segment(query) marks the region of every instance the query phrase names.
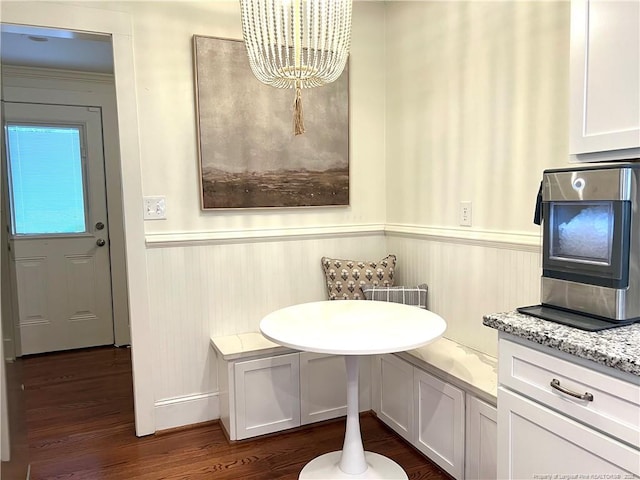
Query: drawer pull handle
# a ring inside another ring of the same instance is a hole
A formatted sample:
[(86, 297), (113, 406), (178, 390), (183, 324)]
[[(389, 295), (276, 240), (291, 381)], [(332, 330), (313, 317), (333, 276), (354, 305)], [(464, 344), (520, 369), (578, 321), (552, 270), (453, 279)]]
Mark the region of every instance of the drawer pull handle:
[(581, 400), (588, 401), (593, 401), (594, 398), (592, 394), (587, 392), (583, 394), (577, 393), (570, 390), (560, 385), (560, 381), (554, 378), (550, 383), (551, 387), (563, 393)]

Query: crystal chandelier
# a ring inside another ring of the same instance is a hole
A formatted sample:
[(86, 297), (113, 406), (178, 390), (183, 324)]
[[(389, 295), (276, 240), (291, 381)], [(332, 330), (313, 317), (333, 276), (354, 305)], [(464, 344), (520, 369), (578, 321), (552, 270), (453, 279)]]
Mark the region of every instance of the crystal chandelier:
[(334, 81), (339, 77), (343, 70), (349, 54), (351, 31), (352, 0), (240, 0), (242, 20), (243, 37), (252, 71), (258, 80), (265, 84), (280, 88), (295, 88), (294, 115), (294, 134), (299, 135), (305, 132), (302, 111), (301, 89), (321, 86)]

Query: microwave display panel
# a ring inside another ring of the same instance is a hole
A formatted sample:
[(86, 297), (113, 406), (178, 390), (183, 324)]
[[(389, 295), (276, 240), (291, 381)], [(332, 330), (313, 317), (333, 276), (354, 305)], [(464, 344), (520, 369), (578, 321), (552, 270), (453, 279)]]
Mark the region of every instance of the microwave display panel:
[(550, 224), (551, 230), (550, 257), (555, 260), (562, 260), (566, 261), (610, 266), (612, 262), (612, 251), (614, 223), (615, 217), (613, 202), (553, 202), (551, 206)]

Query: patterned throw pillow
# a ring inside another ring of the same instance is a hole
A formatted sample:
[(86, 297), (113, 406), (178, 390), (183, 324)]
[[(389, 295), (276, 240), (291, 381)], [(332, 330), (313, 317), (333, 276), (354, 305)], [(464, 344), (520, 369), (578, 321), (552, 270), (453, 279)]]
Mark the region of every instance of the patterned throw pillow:
[(390, 287), (378, 287), (374, 285), (366, 285), (361, 288), (366, 299), (371, 300), (401, 303), (407, 305), (416, 306), (425, 309), (427, 308), (427, 298), (428, 286), (425, 284), (421, 284), (416, 287), (406, 287), (402, 286)]
[(333, 259), (324, 256), (321, 261), (326, 279), (329, 300), (358, 299), (364, 299), (361, 287), (368, 284), (387, 287), (393, 286), (394, 271), (396, 263), (396, 255), (389, 255), (378, 262), (353, 260)]

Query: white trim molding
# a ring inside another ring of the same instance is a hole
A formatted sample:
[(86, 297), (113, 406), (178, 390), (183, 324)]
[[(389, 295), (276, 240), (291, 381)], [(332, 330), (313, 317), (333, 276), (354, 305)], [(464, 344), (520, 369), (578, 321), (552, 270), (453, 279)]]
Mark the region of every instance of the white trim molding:
[(382, 235), (421, 238), (443, 242), (534, 252), (540, 252), (541, 240), (540, 235), (521, 232), (502, 232), (460, 228), (449, 228), (425, 226), (410, 224), (354, 224), (346, 225), (253, 229), (208, 231), (155, 233), (147, 233), (145, 237), (147, 248), (161, 248), (181, 246), (193, 246), (232, 243), (247, 243), (325, 238), (348, 237), (363, 235)]
[(249, 243), (271, 241), (276, 241), (359, 236), (360, 235), (383, 235), (385, 231), (385, 224), (363, 224), (361, 225), (341, 225), (285, 228), (229, 230), (213, 231), (170, 233), (151, 233), (146, 235), (146, 243), (148, 248), (158, 248), (180, 246), (186, 246), (209, 245), (225, 243)]
[(442, 242), (515, 250), (528, 252), (539, 253), (541, 249), (541, 236), (535, 234), (515, 232), (502, 232), (453, 228), (434, 227), (406, 224), (386, 224), (385, 229), (385, 235), (419, 238)]
[(156, 430), (158, 431), (215, 420), (220, 418), (219, 396), (218, 393), (203, 393), (160, 400), (155, 402), (155, 408)]

